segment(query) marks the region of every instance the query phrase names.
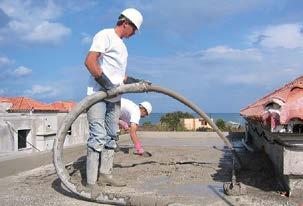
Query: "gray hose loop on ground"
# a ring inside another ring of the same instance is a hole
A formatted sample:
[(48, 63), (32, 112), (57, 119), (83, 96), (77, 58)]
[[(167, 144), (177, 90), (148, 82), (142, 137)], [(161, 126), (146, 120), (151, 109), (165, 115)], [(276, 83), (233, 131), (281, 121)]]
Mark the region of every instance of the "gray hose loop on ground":
[[(120, 94), (127, 93), (132, 93), (153, 92), (162, 93), (171, 97), (179, 101), (187, 106), (199, 114), (202, 118), (206, 120), (217, 133), (224, 142), (229, 149), (235, 154), (234, 150), (231, 144), (228, 140), (215, 124), (211, 120), (199, 107), (194, 104), (190, 102), (182, 96), (172, 91), (162, 87), (154, 85), (149, 85), (145, 83), (137, 83), (133, 84), (123, 85), (106, 92), (101, 91), (86, 97), (73, 108), (65, 117), (60, 128), (58, 129), (57, 134), (54, 140), (53, 149), (53, 160), (55, 168), (59, 177), (64, 185), (72, 192), (84, 198), (101, 203), (105, 204), (126, 205), (131, 205), (131, 201), (132, 197), (122, 196), (122, 195), (103, 192), (100, 192), (99, 195), (92, 195), (92, 192), (80, 191), (75, 184), (70, 181), (70, 177), (64, 165), (62, 160), (63, 154), (63, 147), (66, 136), (68, 131), (72, 124), (77, 118), (81, 114), (88, 108), (94, 104), (108, 97), (112, 97)], [(238, 160), (237, 156), (235, 155)]]

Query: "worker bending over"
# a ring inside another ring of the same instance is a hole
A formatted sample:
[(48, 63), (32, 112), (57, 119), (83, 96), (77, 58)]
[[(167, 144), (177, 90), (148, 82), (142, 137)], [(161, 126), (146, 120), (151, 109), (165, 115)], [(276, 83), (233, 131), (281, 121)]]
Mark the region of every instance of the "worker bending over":
[(146, 101), (143, 102), (138, 105), (133, 102), (133, 101), (123, 98), (121, 98), (121, 111), (119, 121), (120, 127), (121, 127), (126, 130), (129, 130), (130, 136), (136, 150), (136, 154), (142, 155), (144, 154), (144, 150), (140, 141), (137, 135), (137, 132), (139, 125), (140, 118), (143, 118), (149, 115), (150, 115), (151, 111), (152, 111), (152, 107), (150, 103)]

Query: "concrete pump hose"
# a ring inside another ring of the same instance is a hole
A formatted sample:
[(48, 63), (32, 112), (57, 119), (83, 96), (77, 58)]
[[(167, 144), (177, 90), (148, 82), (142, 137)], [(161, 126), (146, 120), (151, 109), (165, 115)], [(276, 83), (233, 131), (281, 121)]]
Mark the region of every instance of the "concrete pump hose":
[[(154, 85), (150, 85), (145, 83), (136, 83), (134, 84), (129, 84), (120, 86), (109, 91), (105, 92), (100, 91), (86, 97), (75, 106), (65, 117), (60, 128), (58, 129), (57, 134), (54, 140), (53, 149), (53, 160), (56, 171), (63, 184), (72, 192), (78, 195), (83, 198), (100, 203), (106, 204), (123, 205), (132, 205), (136, 197), (132, 197), (123, 195), (110, 193), (102, 191), (98, 195), (92, 194), (92, 192), (81, 190), (74, 184), (69, 180), (71, 179), (64, 165), (62, 160), (63, 156), (63, 147), (66, 136), (69, 129), (78, 116), (91, 106), (96, 103), (108, 97), (112, 97), (121, 94), (128, 93), (132, 93), (155, 92), (164, 94), (169, 96), (179, 101), (187, 106), (199, 114), (202, 118), (206, 120), (233, 153), (241, 166), (239, 159), (234, 150), (233, 147), (229, 141), (219, 129), (203, 111), (199, 107), (194, 104), (190, 102), (182, 96), (172, 91), (162, 87)], [(159, 205), (158, 203), (155, 204)]]
[(201, 116), (213, 129), (218, 135), (225, 144), (230, 150), (233, 154), (235, 159), (237, 160), (240, 167), (242, 167), (242, 163), (241, 160), (230, 142), (221, 131), (213, 121), (209, 118), (205, 112), (201, 110), (198, 106), (193, 103), (189, 101), (184, 97), (177, 93), (169, 89), (154, 85), (150, 85), (148, 89), (150, 91), (152, 91), (160, 93), (165, 94), (179, 101), (190, 108)]

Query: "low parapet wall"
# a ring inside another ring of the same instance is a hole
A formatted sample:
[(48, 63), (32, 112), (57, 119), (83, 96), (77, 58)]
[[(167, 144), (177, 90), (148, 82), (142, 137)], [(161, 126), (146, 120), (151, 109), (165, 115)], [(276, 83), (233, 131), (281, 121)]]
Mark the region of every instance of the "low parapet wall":
[(248, 121), (247, 133), (247, 137), (246, 142), (250, 142), (252, 144), (260, 150), (266, 152), (271, 160), (275, 169), (275, 173), (279, 182), (289, 193), (289, 195), (296, 196), (301, 196), (303, 191), (303, 136), (301, 135), (283, 133), (273, 133), (267, 130), (257, 121)]

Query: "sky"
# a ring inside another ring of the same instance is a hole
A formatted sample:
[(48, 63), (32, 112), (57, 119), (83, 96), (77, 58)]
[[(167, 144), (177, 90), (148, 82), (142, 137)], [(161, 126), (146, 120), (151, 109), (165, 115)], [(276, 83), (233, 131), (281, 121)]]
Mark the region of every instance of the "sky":
[[(66, 101), (79, 101), (85, 97), (89, 74), (84, 65), (84, 61), (90, 47), (93, 36), (102, 29), (114, 27), (120, 12), (127, 8), (136, 8), (143, 14), (144, 20), (140, 32), (128, 39), (124, 39), (129, 55), (128, 60), (127, 75), (151, 81), (153, 84), (168, 88), (180, 94), (207, 112), (236, 112), (278, 88), (302, 75), (303, 69), (303, 1), (299, 0), (187, 0), (72, 0), (0, 0), (0, 96), (24, 96), (48, 103), (61, 100)], [(138, 103), (146, 100), (152, 103), (154, 112), (188, 111), (188, 109), (179, 102), (162, 94), (145, 93), (143, 94), (128, 94), (124, 96)]]

